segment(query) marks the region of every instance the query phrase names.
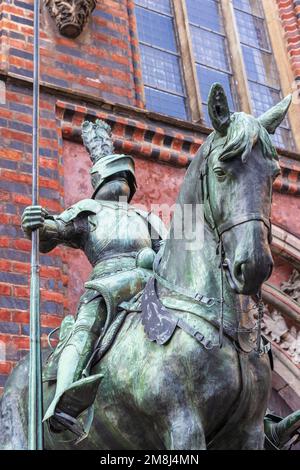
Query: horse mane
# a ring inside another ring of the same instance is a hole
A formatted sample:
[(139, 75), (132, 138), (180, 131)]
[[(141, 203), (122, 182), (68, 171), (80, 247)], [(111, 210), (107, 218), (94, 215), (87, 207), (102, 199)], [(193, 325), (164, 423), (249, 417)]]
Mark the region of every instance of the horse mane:
[(192, 203), (197, 192), (197, 187), (199, 184), (199, 179), (195, 176), (199, 174), (199, 170), (203, 164), (209, 157), (210, 153), (214, 151), (220, 161), (224, 161), (235, 158), (241, 158), (244, 164), (246, 162), (254, 146), (258, 143), (260, 144), (264, 158), (278, 161), (278, 156), (269, 134), (257, 119), (243, 112), (232, 113), (230, 120), (231, 120), (225, 137), (216, 131), (212, 132), (203, 143), (189, 166), (179, 193), (177, 201), (180, 203)]
[(230, 124), (228, 128), (225, 143), (223, 138), (218, 132), (214, 131), (203, 145), (202, 153), (208, 155), (213, 148), (218, 154), (218, 160), (223, 161), (238, 157), (245, 163), (253, 148), (258, 143), (260, 143), (264, 157), (268, 159), (273, 159), (278, 160), (277, 152), (267, 131), (256, 118), (242, 112), (232, 114)]

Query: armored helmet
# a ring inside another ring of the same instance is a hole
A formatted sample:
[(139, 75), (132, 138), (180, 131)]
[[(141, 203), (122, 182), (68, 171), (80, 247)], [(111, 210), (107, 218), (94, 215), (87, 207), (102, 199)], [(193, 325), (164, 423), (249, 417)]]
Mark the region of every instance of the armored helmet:
[(101, 186), (102, 186), (114, 175), (121, 172), (127, 176), (125, 176), (130, 188), (130, 194), (129, 201), (131, 200), (136, 190), (135, 167), (133, 158), (128, 155), (114, 153), (114, 147), (112, 141), (112, 133), (111, 128), (108, 124), (101, 120), (97, 119), (95, 122), (85, 121), (82, 125), (82, 139), (85, 147), (89, 153), (93, 165), (90, 171), (92, 184), (94, 191), (92, 198), (95, 198), (96, 195)]

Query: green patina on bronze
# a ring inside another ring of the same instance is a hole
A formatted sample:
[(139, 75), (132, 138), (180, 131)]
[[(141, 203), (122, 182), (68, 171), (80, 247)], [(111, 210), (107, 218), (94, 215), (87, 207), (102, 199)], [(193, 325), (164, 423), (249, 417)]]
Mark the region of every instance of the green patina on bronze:
[[(164, 347), (148, 340), (142, 324), (138, 293), (152, 273), (153, 251), (158, 251), (157, 237), (151, 238), (148, 225), (155, 225), (155, 233), (162, 233), (158, 221), (117, 202), (115, 196), (124, 195), (129, 201), (132, 191), (124, 168), (104, 181), (94, 183), (97, 190), (93, 200), (82, 201), (59, 216), (50, 218), (42, 208), (29, 208), (24, 212), (23, 226), (28, 232), (41, 225), (41, 249), (47, 252), (60, 243), (83, 250), (93, 266), (93, 271), (79, 306), (76, 321), (67, 316), (62, 326), (59, 345), (49, 359), (49, 352), (44, 351), (44, 372), (45, 448), (50, 449), (224, 449), (262, 449), (264, 444), (263, 422), (269, 393), (271, 372), (269, 358), (256, 352), (254, 323), (251, 295), (256, 294), (271, 271), (272, 259), (269, 245), (270, 237), (268, 222), (270, 215), (273, 178), (279, 174), (279, 168), (276, 153), (269, 136), (284, 118), (290, 103), (289, 97), (257, 120), (242, 113), (230, 116), (225, 93), (220, 85), (214, 85), (209, 97), (209, 110), (215, 130), (195, 157), (188, 170), (178, 198), (178, 207), (204, 205), (204, 243), (192, 250), (186, 249), (191, 241), (186, 237), (176, 238), (173, 220), (157, 272), (168, 284), (157, 283), (160, 300), (178, 316), (213, 342), (218, 344), (219, 332), (213, 321), (219, 318), (221, 293), (220, 258), (217, 248), (220, 237), (224, 251), (224, 325), (231, 327), (236, 341), (225, 331), (222, 348), (205, 349), (192, 337), (180, 328), (176, 329), (171, 340)], [(0, 406), (0, 448), (27, 448), (27, 437), (28, 359), (24, 358), (15, 369), (7, 384)], [(266, 417), (266, 431), (271, 441), (275, 435), (278, 448), (286, 442), (299, 423), (299, 415), (278, 423), (270, 417)], [(76, 418), (79, 411), (84, 413), (77, 420), (89, 430), (88, 436), (75, 446), (73, 434), (55, 416), (57, 408)], [(191, 291), (204, 294), (215, 301), (211, 308), (188, 298)], [(91, 354), (100, 336), (99, 362), (90, 362)], [(119, 238), (112, 236), (118, 225), (127, 235)], [(169, 284), (187, 293), (183, 295), (170, 289)], [(133, 235), (138, 229), (143, 235), (138, 242)], [(195, 215), (192, 220), (192, 228), (196, 228), (199, 221)]]

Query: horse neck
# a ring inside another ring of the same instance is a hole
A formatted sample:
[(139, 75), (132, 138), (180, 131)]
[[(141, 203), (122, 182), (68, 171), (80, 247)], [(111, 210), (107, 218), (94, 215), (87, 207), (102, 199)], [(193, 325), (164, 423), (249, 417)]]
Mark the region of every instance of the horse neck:
[[(186, 205), (192, 206), (192, 211), (196, 216), (192, 227), (202, 227), (203, 233), (203, 239), (193, 244), (193, 250), (186, 248), (191, 246), (186, 233), (183, 229), (181, 238), (176, 235), (175, 224), (175, 215), (170, 228), (169, 236), (165, 244), (164, 251), (159, 267), (159, 274), (173, 285), (177, 286), (186, 291), (194, 291), (207, 297), (220, 299), (222, 294), (221, 281), (220, 256), (217, 252), (218, 241), (214, 233), (201, 216), (201, 212), (197, 212), (196, 207), (200, 207), (195, 201), (195, 196), (198, 191), (197, 185), (199, 181), (193, 184), (191, 178), (187, 178), (187, 184), (184, 183), (177, 202), (177, 206), (182, 214)], [(224, 273), (223, 278), (223, 293), (225, 301), (225, 314), (227, 318), (233, 321), (237, 321), (237, 311), (241, 312), (249, 309), (250, 297), (238, 295), (232, 290), (227, 281)]]

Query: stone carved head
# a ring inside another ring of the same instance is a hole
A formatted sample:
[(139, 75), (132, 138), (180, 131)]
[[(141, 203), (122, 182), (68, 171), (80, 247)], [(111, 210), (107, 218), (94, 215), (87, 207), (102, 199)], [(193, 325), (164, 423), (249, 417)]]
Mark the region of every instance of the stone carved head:
[(89, 17), (96, 6), (97, 0), (44, 0), (50, 14), (55, 21), (61, 35), (71, 38), (76, 38), (82, 31)]

